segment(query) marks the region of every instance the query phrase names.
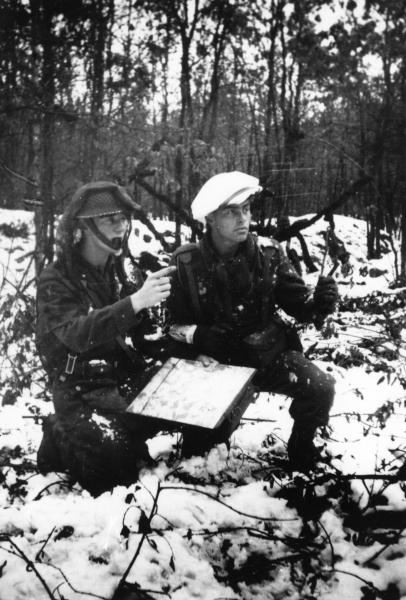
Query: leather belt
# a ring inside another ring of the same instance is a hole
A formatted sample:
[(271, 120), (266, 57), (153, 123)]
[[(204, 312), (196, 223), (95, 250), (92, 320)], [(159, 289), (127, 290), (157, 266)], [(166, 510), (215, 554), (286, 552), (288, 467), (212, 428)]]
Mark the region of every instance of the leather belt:
[(88, 378), (95, 376), (95, 375), (99, 376), (111, 375), (117, 367), (118, 361), (110, 361), (102, 359), (83, 360), (79, 359), (77, 355), (68, 354), (65, 366), (62, 372), (62, 375), (77, 376)]

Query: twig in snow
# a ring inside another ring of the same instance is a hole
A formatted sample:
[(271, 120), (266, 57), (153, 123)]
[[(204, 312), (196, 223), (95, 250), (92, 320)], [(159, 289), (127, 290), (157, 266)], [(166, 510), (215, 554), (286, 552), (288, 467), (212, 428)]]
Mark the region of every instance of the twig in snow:
[(278, 521), (276, 522), (297, 521), (299, 518), (288, 518), (284, 519), (273, 517), (266, 517), (255, 515), (241, 511), (229, 505), (215, 496), (207, 492), (193, 488), (188, 487), (184, 486), (162, 486), (161, 490), (184, 490), (193, 492), (201, 494), (215, 501), (236, 513), (249, 518), (266, 521)]
[[(337, 417), (357, 417), (355, 418), (362, 417), (372, 417), (376, 416), (376, 413), (365, 413), (354, 411), (347, 411), (338, 413), (331, 414), (329, 415), (329, 419)], [(404, 413), (396, 412), (396, 417), (406, 417), (406, 413)], [(366, 421), (361, 423), (366, 424)]]
[(388, 481), (392, 483), (396, 483), (399, 482), (399, 478), (395, 475), (385, 474), (379, 474), (375, 473), (371, 474), (360, 474), (352, 473), (354, 474), (333, 473), (335, 474), (330, 473), (322, 475), (313, 479), (308, 482), (314, 485), (320, 485), (329, 481), (333, 479), (336, 480), (336, 479), (345, 481), (358, 480), (379, 480)]
[(377, 558), (389, 547), (395, 543), (399, 541), (401, 535), (406, 528), (406, 527), (402, 527), (398, 532), (397, 538), (396, 541), (394, 540), (387, 543), (378, 551), (372, 556), (368, 559), (362, 563), (362, 566), (368, 566)]
[(33, 501), (37, 501), (41, 499), (44, 492), (49, 491), (47, 490), (54, 486), (58, 485), (62, 487), (66, 487), (71, 489), (72, 491), (74, 488), (74, 482), (65, 481), (61, 479), (51, 483), (44, 487), (33, 499)]
[[(176, 529), (176, 527), (174, 523), (173, 523), (167, 518), (158, 512), (157, 508), (154, 513), (151, 517), (151, 521), (154, 516), (158, 516), (162, 519), (165, 520), (172, 529)], [(141, 481), (139, 482), (148, 493), (151, 497), (153, 501), (155, 501), (155, 497), (154, 496), (147, 486)]]
[[(109, 600), (102, 596), (95, 594), (91, 592), (82, 591), (75, 588), (70, 582), (67, 577), (62, 570), (62, 569), (56, 566), (51, 563), (47, 563), (47, 567), (57, 570), (63, 578), (64, 582), (61, 582), (52, 592), (48, 589), (52, 600), (56, 600), (54, 595), (55, 591), (59, 591), (59, 587), (65, 583), (71, 588), (73, 592), (77, 594), (84, 595), (96, 598), (100, 600)], [(35, 567), (33, 562), (29, 560), (26, 556), (16, 544), (12, 541), (8, 535), (2, 534), (0, 532), (0, 539), (4, 538), (7, 541), (16, 548), (16, 552), (11, 550), (3, 547), (0, 547), (3, 551), (23, 559), (27, 564), (27, 571), (33, 570), (38, 577), (39, 574)], [(39, 576), (39, 577), (42, 583), (42, 578)], [(35, 561), (41, 563), (42, 565), (41, 561)], [(49, 536), (47, 540), (48, 542)]]
[(326, 570), (323, 572), (332, 572), (349, 575), (363, 582), (364, 583), (376, 592), (380, 594), (381, 590), (375, 586), (374, 585), (371, 581), (369, 581), (354, 573), (340, 569), (335, 568), (330, 570)]
[(317, 521), (318, 524), (324, 532), (331, 550), (331, 567), (334, 568), (335, 564), (335, 554), (334, 547), (332, 543), (330, 534), (329, 534), (324, 526), (319, 519)]
[(55, 525), (51, 530), (48, 536), (44, 542), (40, 549), (37, 553), (35, 558), (37, 562), (42, 562), (41, 557), (41, 556), (44, 551), (44, 549), (49, 541), (52, 535), (55, 530)]
[[(122, 592), (125, 588), (126, 584), (126, 580), (131, 570), (139, 555), (145, 540), (149, 534), (144, 528), (141, 539), (133, 556), (130, 562), (121, 577), (113, 596), (111, 600), (117, 600)], [(158, 482), (157, 492), (156, 493), (151, 511), (149, 516), (147, 520), (149, 526), (152, 519), (156, 512), (158, 499), (162, 488), (161, 487), (160, 482)]]
[(76, 594), (87, 596), (101, 600), (109, 600), (104, 596), (103, 596), (90, 592), (83, 591), (76, 588), (70, 583), (63, 572), (59, 568), (52, 565), (47, 565), (53, 567), (59, 571), (65, 580), (65, 581), (61, 582), (54, 588), (53, 593), (58, 592), (61, 599), (65, 599), (64, 598), (59, 591), (59, 588), (67, 584), (69, 588)]
[[(48, 596), (51, 600), (55, 600), (54, 596), (47, 583), (40, 573), (36, 567), (35, 562), (29, 559), (24, 552), (11, 538), (8, 534), (0, 534), (0, 538), (8, 542), (15, 550), (15, 552), (11, 552), (20, 558), (26, 563), (27, 567), (27, 571), (33, 571), (45, 590)], [(8, 549), (3, 548), (5, 551), (10, 552)]]
[(243, 417), (242, 416), (241, 421), (261, 422), (274, 423), (278, 421), (273, 419), (255, 418)]
[(64, 583), (76, 594), (88, 596), (102, 600), (108, 600), (106, 597), (90, 592), (80, 590), (74, 587), (69, 580), (61, 568), (49, 562), (46, 566), (55, 570), (60, 574), (64, 581), (59, 583), (53, 591), (53, 592), (58, 591), (60, 595), (59, 589)]

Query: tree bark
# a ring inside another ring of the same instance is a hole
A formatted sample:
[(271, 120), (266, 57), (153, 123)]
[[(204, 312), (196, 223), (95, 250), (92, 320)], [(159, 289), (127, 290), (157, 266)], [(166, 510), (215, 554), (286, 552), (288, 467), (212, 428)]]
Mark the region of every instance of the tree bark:
[(54, 147), (55, 125), (55, 46), (53, 30), (53, 0), (31, 0), (30, 4), (32, 13), (33, 33), (33, 43), (42, 47), (41, 75), (42, 113), (40, 127), (40, 152), (39, 193), (42, 205), (37, 225), (36, 237), (35, 260), (36, 275), (38, 277), (45, 263), (53, 261), (55, 239), (54, 235), (55, 215), (54, 182)]

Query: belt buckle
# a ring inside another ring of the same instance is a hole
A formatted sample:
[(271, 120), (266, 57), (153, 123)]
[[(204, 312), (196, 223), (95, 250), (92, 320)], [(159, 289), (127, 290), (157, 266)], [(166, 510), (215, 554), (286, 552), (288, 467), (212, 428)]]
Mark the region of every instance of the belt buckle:
[(72, 375), (74, 371), (77, 358), (77, 355), (71, 355), (69, 352), (67, 359), (64, 372), (69, 375)]
[(99, 374), (101, 375), (106, 374), (109, 372), (111, 365), (108, 361), (102, 359), (98, 360), (99, 359), (94, 359), (89, 361), (88, 365), (90, 374)]

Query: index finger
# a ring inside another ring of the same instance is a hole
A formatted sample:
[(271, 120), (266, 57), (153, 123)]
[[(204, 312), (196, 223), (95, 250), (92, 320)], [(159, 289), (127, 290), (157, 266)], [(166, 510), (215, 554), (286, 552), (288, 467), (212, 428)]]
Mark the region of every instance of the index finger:
[(196, 359), (199, 362), (205, 367), (209, 367), (218, 365), (219, 363), (217, 360), (207, 355), (203, 354), (199, 354)]
[(176, 270), (176, 266), (169, 266), (161, 269), (151, 274), (150, 277), (159, 278), (173, 274)]

